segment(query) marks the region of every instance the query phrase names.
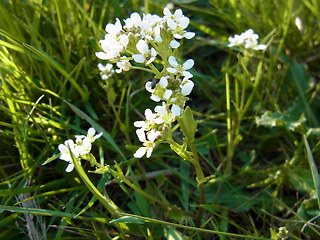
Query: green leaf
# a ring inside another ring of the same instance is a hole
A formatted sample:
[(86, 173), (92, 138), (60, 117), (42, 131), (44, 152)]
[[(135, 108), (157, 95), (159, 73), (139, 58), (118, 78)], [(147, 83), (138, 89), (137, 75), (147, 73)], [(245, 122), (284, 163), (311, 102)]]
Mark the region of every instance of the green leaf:
[[(21, 213), (37, 215), (48, 216), (52, 217), (53, 216), (60, 217), (73, 218), (77, 215), (75, 214), (66, 212), (62, 212), (50, 210), (34, 208), (26, 208), (16, 207), (10, 206), (0, 205), (0, 210), (8, 211), (10, 212)], [(95, 221), (103, 223), (107, 223), (107, 219), (106, 218), (90, 217), (85, 217), (79, 216), (76, 218), (83, 220), (91, 221)]]
[(143, 224), (145, 223), (145, 221), (141, 219), (133, 217), (128, 216), (125, 216), (121, 217), (117, 219), (111, 221), (108, 223), (128, 223)]
[(318, 203), (319, 208), (320, 210), (320, 182), (319, 173), (316, 165), (313, 156), (312, 152), (307, 139), (305, 135), (304, 136), (304, 141), (307, 152), (307, 155), (311, 171), (314, 185), (316, 191)]
[(194, 136), (197, 130), (197, 122), (194, 120), (192, 112), (189, 106), (183, 112), (181, 116), (177, 118), (177, 120), (180, 126), (180, 128), (185, 137), (188, 138), (189, 141), (193, 141), (194, 140)]

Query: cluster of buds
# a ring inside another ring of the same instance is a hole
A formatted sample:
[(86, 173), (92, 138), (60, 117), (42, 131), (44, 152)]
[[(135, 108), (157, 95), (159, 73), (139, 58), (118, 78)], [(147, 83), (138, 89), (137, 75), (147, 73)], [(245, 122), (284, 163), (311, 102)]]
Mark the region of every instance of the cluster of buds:
[(91, 150), (92, 144), (94, 141), (102, 136), (102, 133), (95, 135), (96, 131), (94, 128), (89, 128), (87, 132), (87, 135), (78, 135), (74, 136), (76, 137), (75, 142), (71, 139), (66, 140), (64, 143), (59, 145), (58, 148), (61, 154), (59, 158), (69, 163), (65, 171), (70, 172), (74, 169), (74, 165), (72, 159), (72, 155), (77, 159), (81, 157), (82, 156), (89, 154)]
[[(195, 33), (186, 31), (190, 21), (188, 17), (184, 16), (182, 10), (178, 8), (173, 15), (167, 7), (163, 10), (164, 17), (159, 17), (158, 15), (146, 14), (142, 16), (135, 12), (131, 14), (129, 18), (124, 20), (123, 26), (118, 18), (114, 24), (110, 23), (105, 26), (106, 34), (103, 40), (99, 41), (103, 51), (96, 52), (96, 56), (100, 59), (109, 61), (109, 63), (115, 63), (119, 69), (114, 70), (118, 73), (134, 69), (133, 63), (144, 65), (149, 72), (153, 72), (156, 77), (156, 82), (150, 81), (145, 84), (146, 90), (151, 93), (151, 99), (156, 102), (161, 102), (161, 105), (156, 107), (153, 113), (151, 109), (145, 109), (145, 121), (135, 121), (134, 126), (138, 128), (136, 132), (139, 139), (143, 144), (134, 155), (137, 159), (145, 155), (150, 158), (153, 149), (156, 145), (155, 141), (162, 138), (164, 131), (171, 130), (171, 123), (180, 115), (184, 108), (189, 95), (193, 89), (194, 83), (190, 80), (193, 76), (188, 70), (193, 67), (194, 61), (191, 59), (180, 65), (176, 59), (174, 50), (180, 46), (180, 39), (190, 39), (194, 37)], [(162, 69), (158, 69), (153, 65), (156, 59), (160, 59), (163, 66)]]
[(233, 37), (229, 37), (228, 39), (230, 43), (229, 44), (228, 46), (230, 47), (237, 46), (244, 46), (245, 49), (261, 50), (265, 50), (267, 47), (267, 45), (263, 44), (258, 44), (259, 35), (255, 33), (254, 32), (252, 29), (248, 29), (248, 30), (244, 32), (239, 35), (237, 34)]

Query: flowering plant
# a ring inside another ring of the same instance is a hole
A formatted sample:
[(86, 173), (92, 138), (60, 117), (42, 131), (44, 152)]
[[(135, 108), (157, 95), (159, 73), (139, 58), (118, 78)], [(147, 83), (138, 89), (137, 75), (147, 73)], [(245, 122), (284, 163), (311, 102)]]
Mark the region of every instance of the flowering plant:
[[(106, 33), (104, 39), (99, 41), (103, 51), (95, 53), (97, 57), (103, 60), (107, 60), (111, 63), (115, 63), (120, 68), (115, 71), (118, 73), (132, 69), (140, 69), (154, 74), (158, 82), (155, 84), (151, 81), (146, 82), (145, 87), (147, 91), (151, 93), (150, 99), (161, 104), (154, 108), (154, 111), (148, 108), (145, 111), (145, 121), (135, 121), (133, 126), (137, 127), (136, 134), (143, 145), (135, 152), (134, 157), (139, 158), (145, 156), (149, 158), (157, 144), (161, 142), (169, 143), (173, 150), (186, 159), (190, 158), (193, 154), (186, 155), (181, 153), (186, 150), (187, 142), (180, 145), (172, 139), (172, 123), (178, 119), (181, 128), (183, 128), (179, 119), (185, 118), (183, 114), (186, 101), (194, 86), (194, 82), (190, 79), (194, 76), (188, 71), (194, 66), (194, 62), (191, 58), (182, 64), (178, 63), (176, 57), (177, 49), (180, 45), (179, 40), (183, 38), (190, 39), (194, 37), (195, 33), (186, 31), (190, 21), (188, 17), (184, 16), (181, 9), (176, 10), (173, 15), (167, 7), (163, 10), (164, 17), (160, 17), (156, 15), (148, 14), (143, 14), (142, 18), (137, 12), (131, 14), (130, 18), (124, 20), (124, 26), (118, 18), (114, 24), (110, 23), (105, 27)], [(189, 125), (195, 125), (193, 118), (189, 118), (190, 121)], [(134, 65), (134, 63), (144, 65), (142, 67)], [(181, 129), (183, 133), (189, 130)], [(192, 115), (191, 110), (187, 113)], [(158, 63), (156, 68), (155, 62)]]

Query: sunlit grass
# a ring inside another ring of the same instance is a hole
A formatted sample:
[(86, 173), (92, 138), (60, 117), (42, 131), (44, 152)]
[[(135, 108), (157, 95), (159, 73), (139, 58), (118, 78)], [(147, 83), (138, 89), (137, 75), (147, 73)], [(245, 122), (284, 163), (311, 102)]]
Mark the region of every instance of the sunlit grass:
[[(126, 19), (134, 10), (141, 14), (145, 11), (161, 15), (166, 2), (158, 1), (17, 1), (11, 0), (0, 3), (0, 112), (0, 177), (0, 239), (56, 239), (60, 238), (111, 239), (117, 236), (121, 239), (232, 239), (244, 238), (279, 239), (279, 227), (286, 227), (290, 239), (317, 239), (320, 235), (318, 220), (319, 212), (318, 175), (316, 169), (320, 153), (319, 99), (320, 5), (317, 0), (289, 1), (261, 0), (175, 1), (174, 8), (181, 8), (191, 21), (188, 30), (196, 32), (196, 38), (183, 42), (178, 52), (182, 60), (194, 59), (195, 65), (192, 71), (195, 86), (188, 103), (198, 124), (195, 143), (204, 177), (205, 201), (199, 201), (200, 195), (193, 166), (172, 152), (169, 146), (163, 144), (156, 148), (151, 158), (134, 159), (133, 154), (141, 146), (132, 123), (143, 118), (143, 112), (150, 102), (148, 93), (144, 90), (145, 82), (153, 79), (153, 74), (136, 70), (116, 75), (112, 82), (103, 82), (100, 77), (95, 52), (100, 50), (98, 40), (103, 38), (105, 24), (115, 22), (115, 18)], [(65, 173), (66, 163), (58, 159), (58, 145), (77, 134), (85, 134), (90, 125), (104, 135), (96, 142), (92, 152), (97, 159), (114, 170), (102, 175), (91, 173), (95, 170), (85, 161), (82, 166), (89, 179), (83, 179), (75, 172)], [(253, 52), (242, 51), (238, 48), (228, 48), (228, 37), (245, 31), (250, 28), (260, 35), (259, 42), (269, 45), (265, 51)], [(108, 196), (119, 208), (119, 213), (109, 213), (101, 196)], [(176, 140), (182, 142), (181, 135), (176, 134)], [(199, 221), (199, 207), (203, 212)]]

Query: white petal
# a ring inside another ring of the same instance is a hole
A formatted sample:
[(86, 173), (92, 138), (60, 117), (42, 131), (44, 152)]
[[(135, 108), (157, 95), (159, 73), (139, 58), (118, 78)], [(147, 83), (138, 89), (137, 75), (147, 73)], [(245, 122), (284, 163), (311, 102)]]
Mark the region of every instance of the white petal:
[(163, 97), (163, 98), (167, 100), (171, 97), (172, 93), (172, 90), (169, 90), (167, 89), (164, 94)]
[(138, 137), (141, 142), (145, 142), (146, 140), (146, 138), (145, 133), (143, 128), (139, 129), (138, 130), (137, 128), (136, 133)]
[(154, 120), (154, 123), (159, 124), (163, 123), (164, 121), (162, 118), (158, 117)]
[(184, 34), (184, 36), (186, 39), (190, 39), (194, 37), (195, 35), (195, 33), (193, 32), (188, 32)]
[(167, 78), (165, 77), (161, 77), (160, 82), (159, 80), (159, 84), (162, 88), (166, 88), (168, 84)]
[(173, 104), (171, 108), (171, 113), (172, 111), (173, 116), (180, 116), (181, 110), (181, 109), (178, 105), (174, 104)]
[(70, 172), (74, 169), (74, 165), (71, 163), (70, 163), (65, 170), (66, 172)]
[(182, 75), (186, 78), (183, 79), (188, 79), (193, 77), (193, 75), (188, 71), (182, 71)]
[(145, 122), (143, 121), (135, 121), (134, 124), (134, 126), (140, 128), (144, 126), (145, 124)]
[(163, 14), (166, 16), (171, 16), (171, 13), (168, 7), (165, 7), (163, 10)]
[(89, 128), (87, 132), (88, 136), (94, 136), (96, 132), (96, 130), (92, 127), (90, 128)]
[(95, 140), (99, 138), (104, 134), (102, 132), (98, 134), (94, 137), (94, 141)]
[(58, 158), (67, 162), (72, 162), (72, 159), (69, 153), (64, 153)]
[(152, 57), (156, 57), (157, 55), (157, 51), (153, 48), (151, 48), (151, 55)]
[(150, 142), (154, 142), (155, 138), (156, 140), (157, 135), (156, 130), (155, 132), (153, 128), (151, 131), (150, 130), (147, 137)]
[(187, 28), (189, 24), (190, 20), (188, 17), (183, 17), (179, 18), (179, 26), (183, 29)]
[(178, 66), (178, 62), (176, 60), (174, 56), (170, 56), (168, 59), (169, 62), (172, 67), (176, 68)]
[(177, 39), (182, 39), (183, 37), (183, 36), (177, 33), (173, 34), (173, 37)]
[(180, 45), (180, 43), (178, 41), (174, 40), (172, 40), (169, 45), (170, 45), (170, 47), (174, 49), (179, 47)]
[(173, 20), (169, 18), (168, 20), (167, 18), (167, 23), (170, 29), (171, 29), (175, 30), (177, 27), (178, 26), (176, 22)]
[(144, 63), (145, 61), (145, 57), (141, 54), (133, 54), (132, 56), (135, 61), (139, 63)]
[(181, 18), (183, 15), (183, 13), (181, 9), (177, 9), (174, 14), (174, 17), (177, 18)]
[(183, 65), (183, 69), (186, 70), (187, 70), (193, 67), (194, 63), (194, 60), (190, 59), (186, 61)]
[(181, 94), (185, 96), (189, 95), (191, 92), (194, 86), (194, 83), (192, 81), (188, 80), (187, 81), (186, 83), (182, 83), (183, 86), (181, 88)]
[(153, 116), (153, 114), (151, 110), (150, 109), (146, 109), (144, 115), (145, 113), (145, 116), (147, 120), (151, 120)]
[(148, 47), (148, 43), (147, 45), (146, 41), (140, 39), (136, 45), (137, 50), (142, 54), (144, 55), (148, 54), (149, 49)]
[(147, 83), (146, 81), (145, 87), (148, 92), (153, 93), (154, 91), (154, 89), (152, 87), (153, 84), (152, 81), (148, 81)]
[(63, 154), (64, 153), (68, 151), (68, 150), (67, 146), (63, 144), (59, 144), (58, 147), (58, 148), (61, 154), (62, 153)]
[(103, 52), (97, 52), (95, 53), (96, 57), (97, 57), (102, 60), (106, 60), (110, 58), (109, 57), (107, 53)]
[(156, 102), (158, 102), (162, 99), (156, 95), (152, 94), (150, 97), (150, 99), (151, 99)]
[(174, 74), (177, 72), (177, 69), (169, 67), (170, 68), (166, 68), (167, 71)]
[(140, 15), (136, 12), (135, 12), (131, 14), (130, 17), (135, 24), (140, 24), (141, 23), (141, 19)]
[(154, 148), (149, 148), (147, 151), (146, 157), (149, 158), (151, 156), (153, 149)]
[(136, 153), (132, 155), (136, 158), (139, 158), (143, 157), (146, 152), (146, 147), (141, 147), (135, 152)]

